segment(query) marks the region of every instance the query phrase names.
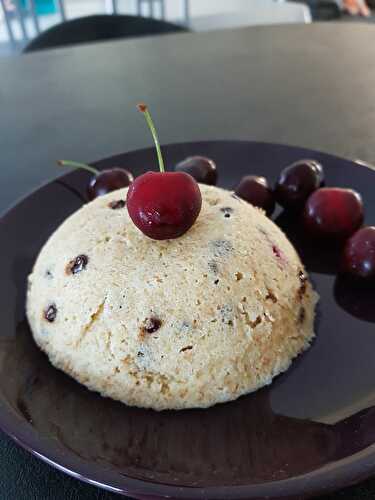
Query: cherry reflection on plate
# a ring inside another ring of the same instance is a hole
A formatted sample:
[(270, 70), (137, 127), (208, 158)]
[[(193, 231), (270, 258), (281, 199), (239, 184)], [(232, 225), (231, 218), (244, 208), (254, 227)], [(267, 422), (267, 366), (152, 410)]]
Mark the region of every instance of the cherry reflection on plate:
[(334, 296), (337, 303), (340, 307), (353, 316), (364, 321), (375, 323), (375, 292), (374, 285), (366, 285), (354, 282), (352, 278), (343, 276), (338, 276), (335, 281), (334, 288)]

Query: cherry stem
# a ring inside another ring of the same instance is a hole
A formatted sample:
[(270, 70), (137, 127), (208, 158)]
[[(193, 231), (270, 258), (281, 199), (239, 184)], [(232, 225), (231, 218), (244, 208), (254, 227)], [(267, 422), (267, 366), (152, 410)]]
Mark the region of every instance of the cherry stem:
[(156, 130), (150, 113), (146, 104), (141, 103), (137, 106), (139, 111), (143, 113), (152, 135), (156, 149), (159, 164), (159, 168), (162, 173), (165, 172), (164, 162), (163, 159), (160, 145)]
[(89, 165), (73, 161), (63, 160), (58, 160), (57, 163), (60, 166), (67, 166), (73, 168), (79, 168), (87, 171), (93, 174), (94, 175), (98, 175), (99, 171), (93, 167)]

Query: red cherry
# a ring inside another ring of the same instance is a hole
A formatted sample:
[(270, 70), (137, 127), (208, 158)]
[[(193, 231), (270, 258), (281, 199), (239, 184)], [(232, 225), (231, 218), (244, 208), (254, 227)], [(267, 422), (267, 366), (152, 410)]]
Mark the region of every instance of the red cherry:
[(368, 281), (375, 281), (375, 226), (368, 226), (360, 229), (347, 241), (344, 250), (342, 260), (342, 272), (357, 278)]
[(87, 194), (90, 201), (99, 196), (101, 196), (118, 189), (128, 187), (134, 179), (132, 173), (127, 170), (121, 168), (115, 167), (111, 169), (100, 171), (90, 165), (73, 161), (63, 160), (58, 160), (57, 165), (86, 170), (93, 175), (89, 182), (87, 189)]
[(287, 209), (298, 209), (302, 207), (310, 194), (324, 184), (324, 176), (323, 167), (317, 161), (308, 159), (298, 161), (283, 169), (280, 174), (275, 187), (275, 193), (276, 199), (280, 205)]
[(175, 170), (180, 172), (184, 172), (189, 174), (199, 183), (211, 185), (215, 185), (217, 181), (217, 170), (216, 165), (214, 161), (208, 158), (201, 156), (193, 156), (187, 158), (179, 163), (175, 166)]
[(201, 194), (198, 184), (192, 176), (184, 172), (165, 172), (164, 163), (157, 133), (149, 111), (145, 103), (140, 103), (138, 108), (145, 118), (152, 135), (155, 144), (159, 165), (160, 172), (148, 172), (135, 180), (130, 187), (127, 194), (127, 209), (133, 222), (146, 236), (158, 240), (177, 238), (186, 232), (194, 223), (200, 213), (202, 202)]
[(194, 223), (200, 212), (202, 201), (200, 189), (196, 181), (188, 174), (181, 172), (147, 172), (136, 179), (131, 185), (127, 194), (127, 209), (133, 222), (146, 236), (158, 240), (177, 238), (186, 232)]
[(97, 197), (101, 196), (118, 189), (122, 188), (127, 187), (132, 183), (134, 179), (132, 174), (127, 170), (120, 168), (114, 168), (101, 171), (96, 175), (91, 178), (87, 190), (88, 199), (92, 200)]
[(349, 237), (360, 227), (363, 221), (364, 215), (363, 205), (361, 197), (357, 192), (351, 189), (335, 188), (320, 188), (311, 194), (306, 203), (303, 216), (305, 228), (310, 233), (315, 236), (330, 238), (341, 240)]
[(235, 194), (246, 201), (257, 207), (264, 209), (267, 215), (269, 216), (273, 213), (275, 206), (275, 202), (273, 193), (269, 186), (265, 177), (248, 175), (243, 177), (235, 190)]

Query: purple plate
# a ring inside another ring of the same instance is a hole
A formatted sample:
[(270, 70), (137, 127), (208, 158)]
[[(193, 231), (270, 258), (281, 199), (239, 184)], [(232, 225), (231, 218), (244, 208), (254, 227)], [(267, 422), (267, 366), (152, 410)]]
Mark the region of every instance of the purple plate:
[[(337, 249), (312, 246), (304, 241), (296, 221), (277, 213), (275, 218), (295, 243), (321, 297), (317, 321), (317, 338), (310, 350), (298, 359), (287, 373), (278, 377), (271, 386), (233, 402), (205, 410), (155, 412), (127, 407), (91, 392), (51, 366), (33, 343), (24, 313), (26, 278), (39, 250), (53, 230), (69, 215), (82, 205), (88, 177), (86, 172), (74, 171), (40, 188), (15, 206), (0, 219), (1, 258), (0, 409), (0, 425), (16, 442), (52, 465), (78, 478), (109, 490), (140, 498), (280, 498), (300, 499), (334, 490), (365, 478), (375, 472), (375, 293), (355, 289), (335, 277)], [(202, 154), (213, 158), (219, 167), (219, 186), (232, 188), (245, 173), (266, 175), (272, 183), (282, 167), (295, 160), (308, 157), (321, 161), (325, 167), (327, 184), (357, 189), (363, 196), (366, 207), (366, 223), (375, 223), (375, 174), (371, 169), (346, 160), (304, 149), (261, 143), (224, 141), (178, 144), (163, 147), (166, 163), (171, 166), (188, 155)], [(120, 155), (98, 162), (98, 167), (123, 166), (138, 174), (157, 165), (153, 148)]]

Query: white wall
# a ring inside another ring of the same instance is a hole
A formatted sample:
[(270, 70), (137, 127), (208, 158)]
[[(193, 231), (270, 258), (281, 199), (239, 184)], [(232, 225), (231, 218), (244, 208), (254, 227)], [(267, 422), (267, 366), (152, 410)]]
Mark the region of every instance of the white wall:
[[(225, 13), (246, 11), (254, 0), (190, 0), (190, 13), (191, 17), (221, 14)], [(166, 11), (169, 18), (173, 19), (176, 18), (181, 18), (183, 15), (183, 0), (165, 0)]]
[[(252, 2), (252, 0), (189, 0), (190, 14), (192, 17), (233, 12), (238, 12), (246, 10)], [(184, 13), (184, 0), (164, 0), (165, 2), (166, 17), (172, 20), (183, 19)], [(118, 0), (119, 10), (130, 13), (136, 13), (136, 0)]]

